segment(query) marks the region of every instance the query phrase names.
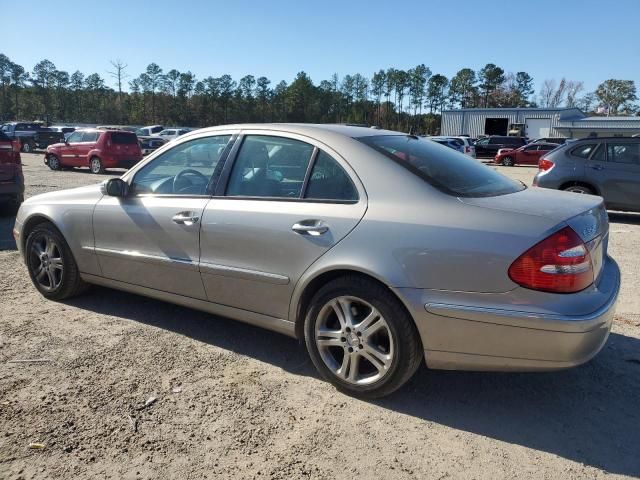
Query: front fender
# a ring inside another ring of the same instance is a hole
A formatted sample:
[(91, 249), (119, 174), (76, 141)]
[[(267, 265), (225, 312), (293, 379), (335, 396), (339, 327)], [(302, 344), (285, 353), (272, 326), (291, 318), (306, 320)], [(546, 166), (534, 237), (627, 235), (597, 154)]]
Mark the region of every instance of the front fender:
[(32, 197), (22, 204), (17, 215), (14, 233), (18, 247), (23, 257), (25, 256), (24, 247), (28, 235), (33, 226), (43, 221), (47, 221), (53, 224), (61, 233), (67, 242), (72, 252), (81, 272), (97, 275), (101, 274), (97, 258), (93, 252), (94, 241), (92, 216), (95, 206), (102, 196), (99, 184), (91, 186), (57, 192), (52, 192)]

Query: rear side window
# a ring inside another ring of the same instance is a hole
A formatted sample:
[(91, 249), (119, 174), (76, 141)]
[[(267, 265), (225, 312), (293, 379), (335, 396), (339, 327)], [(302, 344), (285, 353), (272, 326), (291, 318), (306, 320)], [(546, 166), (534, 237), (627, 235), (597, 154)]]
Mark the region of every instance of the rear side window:
[(99, 132), (85, 132), (82, 138), (82, 142), (95, 142), (98, 138), (100, 134)]
[(321, 150), (317, 157), (310, 176), (305, 196), (308, 199), (346, 201), (356, 201), (358, 197), (356, 188), (347, 174), (339, 164), (330, 156)]
[(507, 177), (465, 155), (450, 149), (443, 149), (426, 140), (422, 140), (412, 136), (398, 135), (360, 137), (358, 140), (391, 159), (443, 192), (452, 195), (463, 197), (485, 197), (501, 195), (518, 192), (526, 188), (523, 184)]
[(587, 158), (588, 158), (591, 153), (596, 146), (596, 144), (586, 144), (575, 147), (571, 152), (571, 155), (577, 157), (586, 159)]
[(137, 144), (138, 141), (136, 135), (131, 133), (117, 132), (111, 132), (111, 141), (115, 144)]
[(310, 144), (289, 138), (270, 136), (255, 135), (245, 137), (232, 170), (226, 194), (228, 196), (269, 197), (299, 198), (301, 193), (304, 180), (314, 147)]
[(612, 143), (607, 143), (608, 157), (608, 161), (618, 163), (640, 165), (640, 144), (632, 143), (622, 143), (618, 144)]

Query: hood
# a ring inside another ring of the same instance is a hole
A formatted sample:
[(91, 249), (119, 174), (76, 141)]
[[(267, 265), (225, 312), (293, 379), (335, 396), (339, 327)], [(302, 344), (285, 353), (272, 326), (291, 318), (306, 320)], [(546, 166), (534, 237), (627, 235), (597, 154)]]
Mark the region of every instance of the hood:
[(47, 148), (47, 150), (51, 149), (55, 149), (64, 147), (67, 144), (63, 142), (59, 142), (59, 143), (50, 144)]
[(36, 204), (69, 203), (75, 200), (81, 201), (84, 203), (93, 199), (97, 202), (103, 195), (101, 188), (102, 183), (93, 185), (57, 191), (49, 192), (33, 196), (25, 200), (23, 203), (27, 205)]

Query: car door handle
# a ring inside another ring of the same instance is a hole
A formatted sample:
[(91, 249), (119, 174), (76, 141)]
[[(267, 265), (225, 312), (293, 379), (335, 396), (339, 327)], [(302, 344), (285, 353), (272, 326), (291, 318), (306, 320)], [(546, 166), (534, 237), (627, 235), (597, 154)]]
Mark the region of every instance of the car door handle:
[(172, 217), (172, 221), (177, 224), (190, 225), (196, 224), (199, 220), (199, 216), (198, 216), (193, 212), (184, 211), (186, 212), (181, 212), (177, 214)]
[(292, 226), (292, 230), (297, 233), (303, 235), (318, 236), (326, 233), (329, 229), (328, 225), (320, 220), (305, 220), (300, 222), (296, 223)]
[(600, 170), (604, 170), (604, 166), (600, 165), (591, 165), (590, 168), (592, 168), (592, 169), (600, 171)]

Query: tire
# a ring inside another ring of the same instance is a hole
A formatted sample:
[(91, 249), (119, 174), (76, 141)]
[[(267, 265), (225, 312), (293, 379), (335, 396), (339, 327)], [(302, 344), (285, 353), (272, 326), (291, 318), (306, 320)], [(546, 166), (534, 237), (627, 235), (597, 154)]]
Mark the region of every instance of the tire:
[(48, 165), (51, 170), (60, 170), (61, 168), (60, 162), (57, 156), (52, 154), (51, 153), (48, 157)]
[(81, 278), (76, 262), (68, 245), (61, 233), (49, 221), (37, 225), (29, 234), (26, 241), (24, 255), (31, 280), (38, 291), (46, 298), (52, 300), (63, 300), (74, 296), (85, 290), (87, 285)]
[(21, 151), (24, 153), (29, 153), (33, 152), (34, 148), (34, 147), (31, 142), (27, 141), (26, 141), (22, 144), (21, 149)]
[[(347, 394), (362, 398), (370, 399), (382, 397), (395, 391), (408, 381), (420, 365), (424, 354), (418, 332), (412, 319), (399, 301), (387, 288), (368, 278), (354, 275), (339, 278), (324, 285), (314, 296), (307, 311), (304, 327), (305, 343), (312, 361), (322, 377), (333, 384), (337, 389)], [(342, 312), (343, 321), (338, 317), (338, 312)]]
[(92, 157), (89, 163), (89, 166), (92, 173), (96, 174), (100, 174), (104, 173), (105, 170), (100, 158), (96, 157)]
[(582, 185), (571, 185), (566, 187), (562, 190), (574, 193), (583, 194), (587, 194), (594, 195), (595, 193), (592, 189), (586, 186)]
[(502, 159), (502, 165), (505, 166), (514, 166), (514, 162), (512, 158), (513, 157), (507, 156)]

